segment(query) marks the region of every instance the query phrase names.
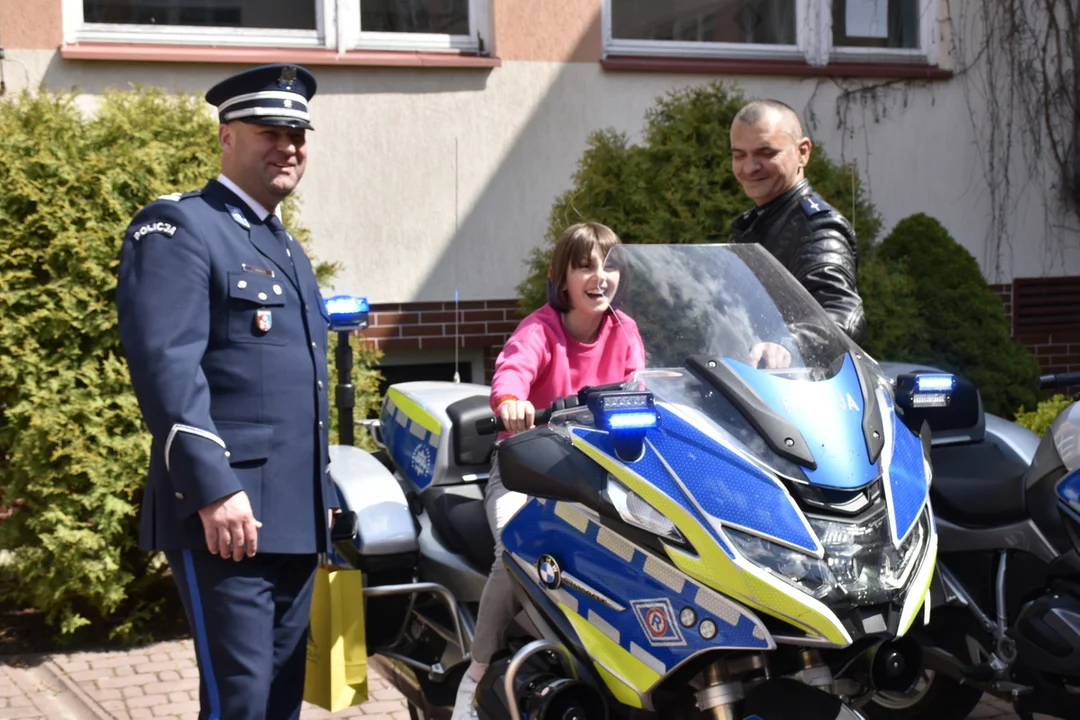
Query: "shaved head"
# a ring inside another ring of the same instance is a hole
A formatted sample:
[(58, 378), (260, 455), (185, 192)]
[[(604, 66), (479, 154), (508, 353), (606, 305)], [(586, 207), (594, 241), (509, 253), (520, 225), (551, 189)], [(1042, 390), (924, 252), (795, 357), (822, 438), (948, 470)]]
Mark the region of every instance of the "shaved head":
[(792, 107), (780, 101), (771, 99), (764, 99), (750, 102), (741, 108), (736, 114), (733, 120), (733, 124), (743, 123), (753, 125), (765, 120), (771, 115), (775, 114), (784, 130), (797, 142), (803, 138), (803, 129), (797, 113)]
[(812, 145), (810, 139), (803, 135), (803, 129), (796, 112), (787, 104), (774, 100), (755, 100), (740, 109), (733, 120), (730, 133), (733, 171), (748, 196), (758, 205), (766, 204), (786, 192), (803, 179), (805, 166), (809, 160)]

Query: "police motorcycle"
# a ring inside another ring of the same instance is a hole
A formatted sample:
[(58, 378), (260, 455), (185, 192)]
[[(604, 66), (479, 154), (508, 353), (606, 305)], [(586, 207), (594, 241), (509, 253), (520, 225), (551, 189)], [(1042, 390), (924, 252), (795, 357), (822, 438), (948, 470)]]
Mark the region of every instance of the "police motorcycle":
[[(1075, 402), (1060, 413), (1041, 439), (1024, 427), (984, 412), (977, 389), (963, 376), (944, 374), (937, 368), (882, 362), (882, 369), (894, 382), (897, 399), (922, 388), (921, 407), (906, 410), (915, 423), (924, 415), (931, 429), (932, 499), (940, 544), (937, 571), (932, 587), (932, 621), (913, 635), (923, 646), (925, 669), (913, 689), (905, 693), (881, 692), (862, 711), (875, 720), (905, 720), (917, 718), (965, 719), (985, 692), (1012, 701), (1020, 716), (1029, 720), (1034, 712), (1061, 718), (1080, 718), (1080, 405)], [(1039, 383), (1044, 389), (1080, 385), (1080, 372), (1041, 376)], [(934, 399), (934, 389), (949, 393)]]
[[(906, 693), (922, 673), (920, 650), (908, 632), (929, 619), (929, 591), (939, 541), (928, 498), (930, 471), (925, 425), (907, 425), (886, 379), (778, 262), (758, 245), (616, 245), (607, 262), (621, 274), (613, 304), (635, 320), (648, 356), (647, 366), (623, 385), (589, 388), (538, 413), (537, 427), (502, 440), (497, 451), (504, 485), (531, 498), (504, 528), (504, 558), (522, 608), (507, 636), (507, 655), (493, 662), (477, 690), (478, 715), (484, 719), (735, 718), (826, 720), (863, 717), (852, 707), (881, 691)], [(367, 640), (373, 666), (405, 695), (413, 718), (447, 718), (468, 659), (477, 603), (493, 558), (493, 542), (481, 501), (495, 430), (487, 386), (449, 382), (411, 382), (390, 386), (372, 435), (381, 449), (373, 455), (345, 445), (331, 448), (331, 471), (344, 509), (333, 528), (338, 563), (364, 569)], [(747, 365), (748, 350), (761, 340), (776, 343), (791, 353), (788, 367), (761, 369)]]

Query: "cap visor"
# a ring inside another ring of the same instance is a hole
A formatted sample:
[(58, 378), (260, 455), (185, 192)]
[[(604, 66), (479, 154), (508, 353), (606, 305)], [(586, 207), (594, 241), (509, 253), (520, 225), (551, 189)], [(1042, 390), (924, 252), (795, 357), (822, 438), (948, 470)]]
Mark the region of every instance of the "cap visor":
[(309, 130), (314, 130), (314, 127), (307, 121), (301, 119), (290, 117), (258, 116), (252, 116), (254, 117), (240, 118), (238, 120), (249, 124), (295, 128)]

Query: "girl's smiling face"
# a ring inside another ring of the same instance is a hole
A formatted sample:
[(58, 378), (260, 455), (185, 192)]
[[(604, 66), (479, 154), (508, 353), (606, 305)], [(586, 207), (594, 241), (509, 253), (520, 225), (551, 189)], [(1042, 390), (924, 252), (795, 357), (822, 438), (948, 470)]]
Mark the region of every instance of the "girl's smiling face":
[(571, 312), (579, 312), (591, 315), (602, 314), (608, 310), (619, 281), (619, 271), (610, 269), (604, 269), (604, 259), (599, 248), (594, 248), (591, 254), (578, 263), (571, 262), (567, 270), (565, 284)]

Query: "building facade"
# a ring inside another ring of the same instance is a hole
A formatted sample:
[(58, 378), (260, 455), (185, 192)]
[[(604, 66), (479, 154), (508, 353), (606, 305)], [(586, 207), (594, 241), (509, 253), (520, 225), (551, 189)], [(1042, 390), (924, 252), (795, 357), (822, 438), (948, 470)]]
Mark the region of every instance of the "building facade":
[[(781, 98), (800, 111), (812, 137), (833, 159), (853, 161), (888, 229), (903, 217), (922, 211), (935, 217), (979, 260), (988, 279), (1011, 301), (1016, 287), (1028, 293), (1008, 307), (1023, 314), (1044, 285), (1055, 303), (1080, 314), (1080, 249), (1075, 231), (1063, 231), (1046, 213), (1049, 179), (1018, 190), (1003, 221), (980, 119), (984, 112), (969, 63), (977, 54), (956, 41), (958, 29), (977, 28), (976, 0), (401, 0), (0, 0), (0, 42), (5, 93), (27, 86), (79, 87), (88, 106), (106, 88), (142, 84), (202, 93), (220, 78), (247, 65), (287, 61), (307, 65), (318, 77), (308, 173), (300, 189), (302, 222), (312, 231), (316, 255), (344, 266), (333, 290), (367, 296), (376, 310), (368, 337), (385, 351), (385, 372), (394, 378), (446, 376), (457, 360), (463, 379), (482, 380), (515, 321), (514, 298), (528, 252), (543, 240), (552, 203), (567, 187), (590, 132), (609, 127), (639, 138), (647, 109), (668, 90), (718, 79), (736, 83), (746, 95)], [(1080, 366), (1080, 338), (1069, 335), (1065, 312), (1053, 321), (1015, 318), (1033, 345), (1055, 345), (1043, 368)]]

